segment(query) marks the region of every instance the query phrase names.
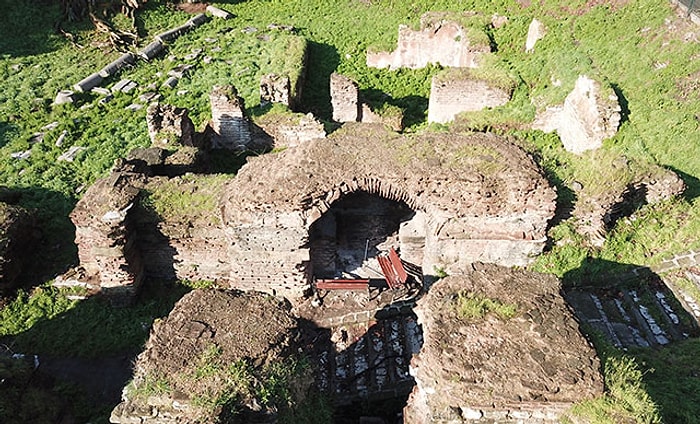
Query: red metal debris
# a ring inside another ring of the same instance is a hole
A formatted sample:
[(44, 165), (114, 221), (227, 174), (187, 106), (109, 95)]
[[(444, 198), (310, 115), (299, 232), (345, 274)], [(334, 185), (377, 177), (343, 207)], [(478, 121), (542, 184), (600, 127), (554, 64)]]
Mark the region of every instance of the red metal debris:
[(315, 284), (317, 289), (334, 290), (367, 290), (369, 286), (369, 279), (318, 279)]

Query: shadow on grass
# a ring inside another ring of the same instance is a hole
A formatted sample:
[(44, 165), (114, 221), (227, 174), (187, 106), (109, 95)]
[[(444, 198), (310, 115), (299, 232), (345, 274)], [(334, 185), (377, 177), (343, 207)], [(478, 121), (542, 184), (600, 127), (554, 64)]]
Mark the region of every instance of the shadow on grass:
[(9, 187), (7, 191), (12, 198), (9, 203), (15, 204), (29, 211), (33, 216), (32, 230), (34, 239), (23, 258), (23, 264), (14, 285), (27, 288), (40, 284), (68, 270), (73, 264), (77, 263), (77, 248), (74, 242), (76, 229), (68, 217), (75, 204), (75, 199), (69, 198), (58, 192), (39, 187)]
[[(57, 405), (58, 417), (40, 422), (56, 422), (62, 416), (73, 416), (80, 422), (106, 422), (110, 411), (119, 403), (122, 389), (131, 377), (133, 360), (143, 347), (154, 321), (167, 315), (189, 288), (175, 283), (150, 281), (146, 283), (134, 304), (125, 308), (113, 308), (107, 299), (96, 296), (78, 302), (72, 308), (49, 319), (37, 322), (29, 330), (2, 340), (12, 353), (25, 353), (31, 356), (36, 355), (38, 363), (31, 378), (15, 390), (19, 399), (29, 397), (34, 392), (47, 390), (53, 394), (52, 401)], [(10, 417), (0, 417), (3, 422), (23, 422), (18, 417), (26, 417), (32, 413), (19, 406)], [(48, 301), (41, 301), (42, 305), (30, 304), (27, 308), (50, 308)], [(44, 292), (57, 290), (52, 288), (41, 287)]]
[(686, 189), (683, 193), (683, 198), (689, 202), (699, 197), (700, 195), (700, 179), (696, 178), (696, 177), (679, 170), (671, 167), (670, 169), (680, 177), (686, 185)]
[(425, 122), (427, 118), (428, 104), (428, 98), (420, 96), (414, 95), (398, 98), (394, 98), (381, 90), (373, 89), (362, 89), (360, 92), (360, 100), (368, 104), (374, 111), (383, 109), (390, 105), (399, 108), (403, 113), (403, 117), (402, 121), (404, 127), (410, 127)]
[(333, 46), (312, 41), (308, 41), (308, 56), (306, 68), (306, 74), (302, 91), (300, 108), (306, 113), (311, 112), (317, 117), (323, 120), (331, 120), (332, 116), (330, 90), (330, 76), (337, 68), (340, 61), (337, 49)]
[(2, 11), (0, 15), (0, 57), (7, 54), (11, 57), (19, 57), (46, 53), (54, 50), (64, 41), (56, 34), (55, 27), (61, 19), (61, 11), (60, 2), (44, 0), (22, 1), (0, 0)]
[[(563, 294), (579, 321), (582, 330), (594, 344), (604, 366), (608, 401), (594, 406), (610, 414), (640, 419), (643, 410), (650, 411), (641, 401), (646, 395), (655, 405), (662, 423), (695, 423), (700, 415), (700, 404), (687, 394), (700, 392), (700, 364), (696, 361), (700, 351), (697, 320), (684, 308), (685, 303), (679, 300), (670, 286), (649, 268), (603, 260), (593, 259), (584, 261), (583, 267), (565, 274)], [(619, 367), (631, 363), (638, 377), (622, 375)]]
[(618, 98), (619, 104), (621, 109), (620, 112), (620, 125), (629, 120), (630, 111), (627, 99), (623, 93), (621, 88), (616, 84), (612, 82), (611, 87)]
[(19, 132), (17, 126), (6, 122), (0, 122), (0, 147), (4, 147), (10, 140), (12, 138), (16, 137)]

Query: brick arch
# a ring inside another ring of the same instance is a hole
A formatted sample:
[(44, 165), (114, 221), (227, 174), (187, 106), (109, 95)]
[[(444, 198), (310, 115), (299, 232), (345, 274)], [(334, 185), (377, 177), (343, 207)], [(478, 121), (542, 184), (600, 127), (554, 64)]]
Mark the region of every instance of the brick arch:
[[(312, 206), (311, 211), (306, 220), (306, 227), (308, 231), (304, 245), (309, 251), (310, 274), (317, 278), (335, 278), (339, 271), (365, 276), (366, 267), (379, 266), (373, 263), (375, 257), (389, 252), (390, 248), (400, 252), (401, 259), (410, 263), (417, 268), (422, 267), (428, 228), (424, 205), (420, 198), (414, 193), (392, 180), (386, 180), (374, 177), (355, 178), (333, 185), (331, 189), (322, 191), (315, 197), (310, 197)], [(358, 199), (355, 195), (362, 195)]]
[(400, 185), (379, 178), (371, 177), (361, 177), (343, 181), (324, 191), (316, 195), (310, 195), (311, 200), (306, 218), (307, 229), (332, 207), (333, 203), (345, 196), (353, 193), (364, 192), (370, 194), (377, 195), (385, 199), (404, 203), (410, 207), (413, 211), (428, 212), (427, 208), (418, 196), (410, 192)]

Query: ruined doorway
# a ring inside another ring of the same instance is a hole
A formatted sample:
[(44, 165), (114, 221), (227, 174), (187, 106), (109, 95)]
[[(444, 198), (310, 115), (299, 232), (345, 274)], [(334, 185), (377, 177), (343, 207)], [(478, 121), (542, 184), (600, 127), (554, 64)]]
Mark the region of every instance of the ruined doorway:
[[(358, 191), (344, 196), (332, 204), (330, 208), (323, 216), (313, 223), (309, 231), (309, 246), (313, 277), (318, 278), (383, 278), (376, 260), (377, 255), (388, 252), (390, 248), (398, 249), (404, 260), (404, 251), (410, 251), (410, 262), (419, 266), (422, 261), (422, 253), (425, 237), (415, 230), (418, 221), (422, 221), (422, 214), (416, 212), (404, 202), (387, 199), (378, 195), (362, 191)], [(412, 236), (402, 237), (405, 233)]]

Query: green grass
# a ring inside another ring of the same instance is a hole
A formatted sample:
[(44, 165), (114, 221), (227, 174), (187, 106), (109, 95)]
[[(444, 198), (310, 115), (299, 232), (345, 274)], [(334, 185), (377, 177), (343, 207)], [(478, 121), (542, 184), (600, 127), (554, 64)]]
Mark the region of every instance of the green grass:
[[(180, 63), (166, 59), (170, 53), (181, 57), (198, 47), (214, 59), (209, 66), (196, 59), (196, 70), (172, 91), (162, 91), (163, 101), (187, 108), (200, 131), (209, 119), (207, 95), (212, 84), (234, 83), (250, 108), (256, 107), (259, 76), (271, 72), (298, 74), (294, 58), (305, 52), (309, 59), (308, 74), (302, 91), (303, 109), (330, 120), (329, 75), (336, 70), (358, 81), (362, 96), (378, 109), (402, 108), (409, 133), (424, 130), (430, 80), (441, 68), (389, 71), (366, 68), (365, 52), (370, 45), (393, 51), (399, 23), (417, 27), (421, 14), (429, 10), (475, 10), (487, 17), (497, 13), (510, 18), (503, 28), (484, 28), (495, 48), (499, 66), (514, 78), (513, 99), (505, 106), (463, 116), (453, 129), (487, 129), (514, 136), (535, 156), (551, 182), (557, 186), (562, 205), (577, 200), (570, 186), (575, 180), (584, 184), (583, 195), (592, 196), (618, 189), (641, 176), (653, 175), (659, 165), (679, 173), (689, 187), (685, 196), (645, 207), (615, 225), (602, 248), (590, 247), (567, 220), (551, 229), (552, 249), (538, 258), (533, 268), (558, 275), (574, 285), (602, 272), (658, 262), (662, 258), (700, 245), (700, 145), (697, 140), (700, 98), (692, 88), (700, 68), (698, 43), (686, 43), (663, 23), (672, 13), (667, 0), (636, 0), (614, 9), (605, 3), (588, 9), (584, 1), (539, 1), (524, 7), (513, 1), (377, 0), (372, 2), (315, 0), (215, 2), (237, 16), (231, 21), (213, 20), (172, 43), (164, 57), (139, 65), (106, 82), (109, 87), (125, 76), (139, 82), (142, 91), (154, 82), (158, 88), (168, 70)], [(79, 95), (79, 107), (51, 105), (54, 95), (118, 56), (87, 23), (63, 24), (83, 48), (77, 48), (52, 30), (60, 16), (57, 3), (1, 1), (4, 13), (0, 17), (0, 183), (22, 191), (21, 205), (36, 210), (44, 233), (47, 260), (67, 264), (76, 260), (68, 214), (87, 186), (107, 173), (116, 158), (124, 156), (131, 148), (149, 146), (144, 109), (133, 112), (124, 110), (138, 95), (120, 94), (103, 106), (95, 94)], [(2, 335), (14, 337), (13, 343), (25, 349), (71, 354), (88, 339), (87, 348), (102, 352), (140, 345), (147, 332), (140, 326), (167, 312), (167, 306), (145, 298), (132, 308), (114, 312), (97, 299), (76, 304), (54, 289), (42, 285), (35, 293), (22, 292), (0, 311)], [(562, 102), (581, 73), (601, 79), (618, 93), (623, 107), (623, 120), (619, 132), (598, 151), (577, 156), (565, 152), (556, 136), (526, 129), (537, 111)], [(665, 371), (642, 374), (646, 387), (620, 379), (636, 393), (646, 391), (655, 399), (666, 422), (690, 422), (698, 414), (677, 387), (694, 388), (694, 377), (678, 374), (699, 347), (690, 341), (641, 362)], [(137, 17), (137, 29), (144, 44), (157, 33), (186, 21), (190, 17), (160, 0), (151, 0)], [(638, 416), (639, 422), (656, 422), (653, 414), (609, 390), (608, 403), (624, 405), (624, 417)], [(529, 55), (524, 52), (525, 33), (534, 16), (546, 24), (547, 34)], [(175, 194), (161, 196), (162, 213), (173, 207), (208, 207), (208, 201), (192, 202)], [(56, 162), (56, 158), (71, 145), (87, 147), (74, 162)], [(605, 369), (608, 378), (621, 378), (615, 368), (637, 376), (629, 363), (621, 359)], [(295, 26), (297, 36), (266, 30), (270, 22)], [(629, 160), (627, 168), (616, 169), (611, 165), (622, 155)], [(10, 153), (31, 150), (30, 159), (12, 159)], [(30, 144), (33, 133), (45, 132), (43, 143)], [(68, 135), (62, 148), (54, 145), (63, 130)], [(240, 30), (249, 25), (259, 29), (255, 34), (243, 34)], [(40, 129), (55, 120), (59, 126), (50, 130)], [(108, 340), (123, 331), (124, 341)], [(117, 27), (129, 24), (121, 18), (115, 20)]]
[(220, 222), (218, 207), (218, 200), (223, 186), (231, 176), (224, 174), (218, 174), (199, 176), (189, 175), (170, 179), (152, 184), (148, 187), (142, 202), (146, 208), (152, 210), (161, 219), (180, 221), (188, 219), (191, 221), (199, 218), (210, 224), (216, 224)]
[(21, 290), (15, 299), (0, 310), (0, 337), (12, 337), (11, 347), (16, 351), (58, 357), (81, 357), (90, 358), (140, 350), (148, 335), (153, 321), (168, 314), (175, 302), (188, 290), (186, 286), (161, 284), (156, 282), (150, 282), (133, 305), (128, 308), (113, 309), (107, 300), (95, 297), (80, 301), (70, 300), (66, 297), (69, 292), (46, 285), (36, 288), (30, 294)]
[(640, 369), (636, 361), (631, 357), (624, 355), (617, 355), (604, 359), (604, 370), (606, 390), (605, 395), (595, 399), (582, 402), (574, 406), (571, 411), (572, 415), (585, 418), (592, 424), (612, 424), (625, 422), (644, 423), (662, 423), (658, 408), (647, 391), (647, 387), (643, 380), (644, 374)]
[(458, 316), (462, 319), (468, 321), (475, 321), (480, 320), (490, 315), (494, 316), (502, 320), (506, 320), (514, 317), (518, 311), (518, 306), (515, 304), (504, 303), (496, 299), (490, 299), (479, 293), (467, 292), (463, 291), (458, 293), (456, 300), (455, 308)]
[(171, 373), (166, 376), (146, 374), (139, 383), (131, 382), (127, 389), (130, 396), (137, 398), (145, 404), (150, 396), (170, 395), (175, 389), (185, 387), (192, 388), (188, 394), (192, 406), (200, 409), (204, 416), (217, 418), (223, 422), (240, 419), (243, 406), (253, 399), (261, 406), (277, 412), (279, 421), (283, 423), (319, 423), (329, 422), (332, 412), (329, 401), (320, 395), (313, 389), (307, 390), (311, 369), (307, 359), (302, 356), (293, 356), (257, 366), (252, 364), (250, 358), (243, 358), (230, 362), (222, 357), (223, 350), (214, 343), (205, 348), (193, 362), (193, 366), (183, 373)]

